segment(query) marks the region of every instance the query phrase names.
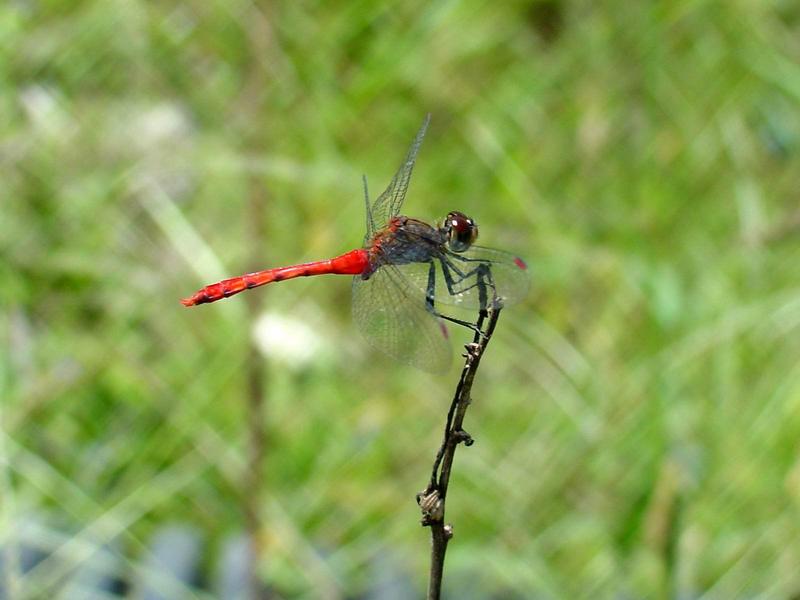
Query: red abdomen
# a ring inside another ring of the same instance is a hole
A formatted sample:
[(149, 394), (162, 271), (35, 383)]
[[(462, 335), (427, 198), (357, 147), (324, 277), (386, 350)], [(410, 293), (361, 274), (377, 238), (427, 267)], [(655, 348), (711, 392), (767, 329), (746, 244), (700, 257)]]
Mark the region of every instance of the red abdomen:
[(185, 307), (212, 302), (240, 293), (245, 290), (250, 289), (274, 282), (299, 277), (326, 274), (347, 274), (354, 275), (364, 273), (369, 267), (368, 253), (363, 249), (357, 249), (337, 257), (330, 259), (297, 265), (276, 268), (248, 274), (242, 276), (224, 280), (204, 287), (189, 298), (182, 299), (181, 302)]

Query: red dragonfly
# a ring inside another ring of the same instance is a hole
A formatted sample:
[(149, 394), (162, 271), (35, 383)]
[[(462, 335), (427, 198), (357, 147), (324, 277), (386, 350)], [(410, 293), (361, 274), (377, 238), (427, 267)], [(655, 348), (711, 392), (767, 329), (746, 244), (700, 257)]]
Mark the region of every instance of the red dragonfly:
[(438, 312), (440, 304), (484, 311), (497, 299), (506, 305), (519, 301), (527, 295), (529, 280), (523, 259), (507, 253), (474, 245), (479, 232), (475, 222), (461, 212), (451, 211), (437, 227), (399, 214), (407, 191), (417, 154), (429, 122), (429, 115), (419, 130), (403, 163), (385, 191), (371, 204), (364, 176), (367, 233), (362, 247), (330, 259), (290, 266), (269, 269), (225, 280), (206, 286), (181, 302), (186, 306), (213, 302), (265, 284), (303, 276), (330, 274), (353, 274), (353, 318), (366, 339), (379, 350), (395, 358), (430, 372), (442, 372), (450, 365), (451, 354), (444, 320), (475, 329), (475, 324)]

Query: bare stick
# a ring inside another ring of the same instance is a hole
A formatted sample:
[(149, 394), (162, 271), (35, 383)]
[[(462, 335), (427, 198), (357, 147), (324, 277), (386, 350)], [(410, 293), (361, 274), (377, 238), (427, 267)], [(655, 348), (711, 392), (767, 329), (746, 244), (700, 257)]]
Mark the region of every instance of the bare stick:
[(459, 443), (463, 442), (467, 447), (473, 444), (473, 438), (461, 428), (466, 411), (471, 401), (470, 394), (474, 378), (482, 357), (494, 331), (502, 306), (497, 299), (489, 311), (482, 311), (476, 324), (478, 329), (482, 332), (484, 322), (488, 317), (488, 325), (485, 332), (480, 333), (476, 332), (472, 343), (466, 345), (465, 363), (447, 416), (442, 444), (435, 458), (429, 483), (425, 490), (417, 494), (417, 500), (422, 512), (422, 525), (430, 527), (432, 543), (429, 582), (427, 598), (431, 600), (438, 600), (441, 594), (444, 560), (448, 543), (453, 534), (453, 526), (444, 523), (445, 503), (455, 451)]

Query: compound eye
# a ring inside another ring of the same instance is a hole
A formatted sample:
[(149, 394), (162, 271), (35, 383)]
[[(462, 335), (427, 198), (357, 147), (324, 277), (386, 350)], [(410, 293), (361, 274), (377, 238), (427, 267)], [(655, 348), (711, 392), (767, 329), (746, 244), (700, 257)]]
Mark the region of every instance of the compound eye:
[(454, 211), (447, 215), (445, 224), (448, 234), (448, 244), (451, 250), (455, 252), (465, 252), (474, 242), (478, 235), (478, 229), (476, 225), (472, 220), (462, 213)]

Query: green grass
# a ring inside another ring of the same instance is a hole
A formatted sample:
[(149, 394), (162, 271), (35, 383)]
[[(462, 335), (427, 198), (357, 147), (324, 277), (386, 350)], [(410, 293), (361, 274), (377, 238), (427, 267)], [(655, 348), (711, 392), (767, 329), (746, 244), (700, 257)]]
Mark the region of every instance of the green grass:
[(263, 580), (289, 598), (353, 595), (371, 587), (376, 559), (388, 552), (421, 591), (427, 567), (428, 532), (419, 528), (414, 494), (425, 485), (456, 373), (436, 378), (371, 355), (350, 323), (348, 278), (296, 280), (210, 307), (186, 311), (177, 300), (221, 276), (336, 254), (359, 244), (364, 233), (360, 175), (366, 172), (374, 196), (389, 182), (426, 111), (433, 114), (404, 210), (430, 221), (458, 208), (479, 222), (482, 243), (520, 253), (531, 265), (535, 289), (526, 303), (505, 311), (477, 382), (467, 424), (477, 444), (458, 451), (447, 511), (456, 531), (446, 564), (446, 584), (481, 597), (791, 597), (800, 591), (800, 367), (800, 204), (800, 12), (792, 2), (610, 2), (408, 3), (393, 11), (373, 2), (287, 2), (264, 8), (249, 1), (52, 1), (4, 3), (0, 9), (0, 395), (0, 537), (6, 546), (34, 513), (67, 536), (39, 541), (56, 555), (25, 576), (6, 569), (21, 597), (57, 596), (64, 576), (112, 540), (129, 571), (142, 570), (151, 533), (174, 520), (197, 526), (213, 546), (243, 528), (241, 483), (247, 471), (248, 373), (254, 323), (263, 312), (310, 325), (320, 347), (306, 363), (263, 356), (267, 444), (260, 503)]

